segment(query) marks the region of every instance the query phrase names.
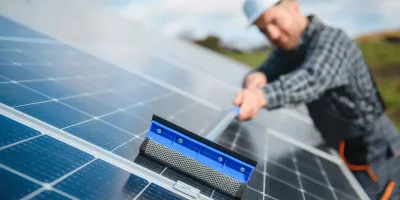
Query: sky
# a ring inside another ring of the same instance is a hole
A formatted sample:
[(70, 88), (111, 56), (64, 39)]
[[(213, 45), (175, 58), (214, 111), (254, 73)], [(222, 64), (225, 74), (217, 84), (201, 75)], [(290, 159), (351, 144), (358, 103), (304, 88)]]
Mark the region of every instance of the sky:
[[(184, 34), (197, 39), (201, 39), (209, 35), (215, 35), (221, 38), (222, 42), (241, 49), (246, 49), (267, 44), (265, 37), (254, 27), (247, 27), (246, 18), (242, 9), (243, 0), (100, 0), (113, 10), (124, 17), (144, 23), (146, 25), (159, 29), (164, 35), (176, 37)], [(400, 0), (297, 0), (300, 5), (301, 12), (305, 15), (313, 14), (317, 16), (324, 22), (328, 24), (345, 30), (351, 37), (355, 37), (361, 34), (377, 31), (391, 29), (400, 29)]]

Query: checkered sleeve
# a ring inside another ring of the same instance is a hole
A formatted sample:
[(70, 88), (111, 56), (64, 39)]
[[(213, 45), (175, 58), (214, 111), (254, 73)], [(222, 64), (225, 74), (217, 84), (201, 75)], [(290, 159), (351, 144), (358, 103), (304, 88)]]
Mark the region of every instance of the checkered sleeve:
[(263, 88), (267, 101), (266, 109), (273, 109), (281, 107), (285, 105), (296, 105), (302, 103), (307, 103), (317, 99), (319, 97), (327, 90), (333, 88), (341, 86), (348, 83), (347, 74), (344, 72), (347, 64), (346, 53), (346, 49), (350, 40), (345, 33), (340, 30), (327, 29), (320, 32), (315, 39), (311, 42), (310, 47), (305, 60), (301, 66), (295, 70), (287, 74), (279, 76), (278, 79), (268, 84)]

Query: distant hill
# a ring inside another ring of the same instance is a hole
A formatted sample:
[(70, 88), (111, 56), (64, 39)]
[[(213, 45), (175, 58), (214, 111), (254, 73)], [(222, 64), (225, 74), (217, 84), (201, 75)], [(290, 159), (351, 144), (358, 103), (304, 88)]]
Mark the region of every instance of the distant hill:
[(400, 43), (400, 30), (389, 30), (387, 31), (382, 31), (374, 33), (365, 34), (360, 36), (356, 38), (355, 39), (356, 42), (369, 41), (382, 41), (394, 43)]

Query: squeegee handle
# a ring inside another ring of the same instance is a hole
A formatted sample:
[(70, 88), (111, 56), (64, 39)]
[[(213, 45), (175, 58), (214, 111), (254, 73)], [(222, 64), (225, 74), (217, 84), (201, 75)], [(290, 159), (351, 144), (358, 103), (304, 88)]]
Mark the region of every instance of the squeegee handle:
[(231, 111), (226, 114), (226, 115), (214, 128), (206, 137), (206, 139), (213, 141), (216, 137), (220, 135), (229, 125), (232, 121), (232, 120), (238, 116), (240, 112), (240, 108), (236, 106), (232, 108)]

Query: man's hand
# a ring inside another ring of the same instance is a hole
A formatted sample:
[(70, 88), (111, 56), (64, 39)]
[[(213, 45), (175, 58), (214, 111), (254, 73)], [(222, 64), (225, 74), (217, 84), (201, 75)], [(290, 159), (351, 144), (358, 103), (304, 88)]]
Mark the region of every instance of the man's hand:
[(264, 73), (260, 72), (251, 72), (245, 79), (244, 88), (255, 88), (265, 86), (267, 83), (267, 79)]
[(240, 107), (240, 113), (238, 117), (238, 119), (242, 121), (246, 120), (250, 120), (256, 117), (257, 114), (259, 110), (263, 107), (267, 105), (266, 99), (265, 99), (263, 91), (259, 88), (255, 87), (257, 88), (251, 88), (245, 89), (237, 93), (234, 103), (235, 105)]

